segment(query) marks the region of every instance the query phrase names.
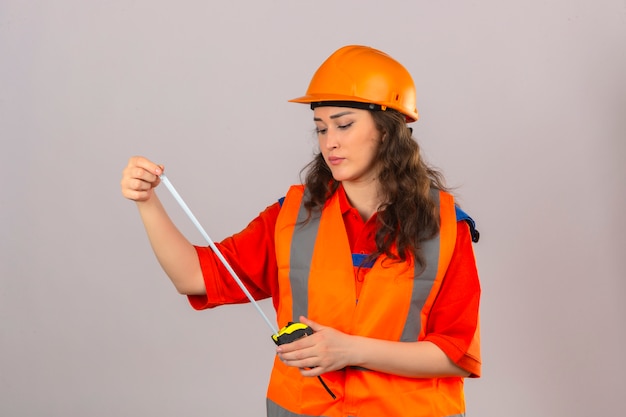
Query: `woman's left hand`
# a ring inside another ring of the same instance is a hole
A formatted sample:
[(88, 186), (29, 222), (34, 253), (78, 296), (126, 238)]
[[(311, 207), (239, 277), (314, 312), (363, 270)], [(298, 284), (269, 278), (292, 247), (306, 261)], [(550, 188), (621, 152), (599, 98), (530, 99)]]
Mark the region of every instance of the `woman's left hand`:
[(344, 333), (330, 327), (323, 326), (301, 315), (300, 322), (310, 327), (314, 332), (312, 335), (304, 337), (290, 343), (281, 345), (277, 347), (277, 353), (282, 362), (288, 366), (300, 368), (300, 371), (303, 376), (318, 376), (324, 373), (340, 369), (350, 365), (350, 347), (353, 336)]

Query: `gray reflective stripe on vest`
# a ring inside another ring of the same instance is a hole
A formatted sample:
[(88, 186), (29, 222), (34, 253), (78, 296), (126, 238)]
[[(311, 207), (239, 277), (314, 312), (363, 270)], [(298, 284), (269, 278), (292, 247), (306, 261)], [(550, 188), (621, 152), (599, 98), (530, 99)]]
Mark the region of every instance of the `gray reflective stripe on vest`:
[[(292, 293), (292, 321), (298, 322), (300, 316), (308, 316), (308, 283), (312, 258), (320, 222), (321, 213), (314, 213), (305, 224), (308, 214), (304, 204), (307, 196), (306, 191), (302, 198), (292, 238), (290, 252), (290, 282)], [(421, 329), (421, 320), (420, 313), (431, 291), (433, 283), (437, 275), (439, 252), (439, 235), (422, 243), (422, 252), (427, 265), (423, 270), (419, 265), (415, 265), (414, 277), (420, 277), (415, 280), (410, 306), (400, 340), (405, 342), (416, 341)], [(439, 206), (439, 194), (438, 190), (433, 190), (432, 196)]]
[(271, 400), (266, 398), (267, 417), (324, 417), (322, 416), (312, 416), (294, 413), (282, 407)]
[[(266, 407), (267, 417), (324, 417), (322, 416), (313, 416), (294, 413), (287, 410), (269, 399), (266, 399)], [(461, 414), (457, 414), (444, 417), (465, 417), (465, 413)], [(356, 416), (350, 416), (353, 417), (358, 417)]]
[(307, 211), (304, 205), (308, 192), (306, 189), (302, 198), (292, 238), (290, 253), (290, 282), (292, 293), (292, 321), (298, 322), (300, 316), (308, 316), (308, 282), (312, 257), (320, 222), (321, 213), (317, 212), (312, 213), (311, 218), (306, 222), (308, 215)]
[[(424, 270), (416, 262), (415, 266), (414, 277), (419, 277), (419, 279), (415, 279), (411, 300), (411, 304), (405, 322), (405, 324), (400, 341), (407, 342), (416, 341), (421, 330), (421, 311), (432, 289), (433, 283), (437, 276), (438, 265), (439, 261), (440, 238), (439, 234), (428, 241), (422, 242), (422, 252), (426, 264)], [(436, 189), (432, 191), (431, 196), (435, 201), (436, 206), (439, 206), (439, 193)]]

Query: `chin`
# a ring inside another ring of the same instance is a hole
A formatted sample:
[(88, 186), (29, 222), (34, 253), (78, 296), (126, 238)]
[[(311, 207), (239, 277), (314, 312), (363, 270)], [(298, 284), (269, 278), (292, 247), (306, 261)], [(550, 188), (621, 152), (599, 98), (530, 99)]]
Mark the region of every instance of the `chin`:
[(333, 178), (335, 181), (342, 182), (350, 179), (348, 178), (350, 177), (345, 177), (347, 176), (333, 174)]

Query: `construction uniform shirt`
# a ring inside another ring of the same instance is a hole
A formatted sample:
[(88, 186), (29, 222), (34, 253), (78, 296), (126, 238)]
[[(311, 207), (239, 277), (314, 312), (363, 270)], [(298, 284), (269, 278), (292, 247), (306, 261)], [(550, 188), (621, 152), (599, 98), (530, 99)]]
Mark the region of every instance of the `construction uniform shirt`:
[[(469, 230), (466, 222), (458, 222), (455, 248), (442, 284), (429, 316), (424, 340), (434, 343), (458, 366), (470, 372), (471, 376), (480, 376), (480, 358), (467, 354), (467, 347), (474, 336), (478, 320), (478, 307), (480, 291)], [(252, 294), (257, 300), (273, 296), (274, 306), (278, 306), (277, 269), (274, 236), (276, 220), (281, 206), (277, 203), (267, 208), (241, 232), (219, 243), (219, 248)], [(188, 296), (192, 306), (197, 309), (210, 308), (220, 305), (247, 302), (247, 298), (209, 248), (197, 247), (199, 257), (204, 276), (208, 296)], [(374, 250), (375, 216), (364, 223), (358, 212), (350, 206), (341, 187), (337, 194), (352, 253), (370, 253)], [(363, 267), (355, 277), (357, 293), (367, 273), (367, 269)]]

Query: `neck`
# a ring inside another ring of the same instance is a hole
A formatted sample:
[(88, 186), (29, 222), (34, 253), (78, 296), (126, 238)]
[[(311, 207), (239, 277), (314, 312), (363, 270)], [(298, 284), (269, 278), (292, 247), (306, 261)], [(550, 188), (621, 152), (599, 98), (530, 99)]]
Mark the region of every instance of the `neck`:
[(373, 181), (367, 184), (348, 182), (343, 182), (342, 184), (347, 197), (350, 203), (360, 214), (363, 220), (366, 221), (375, 213), (376, 213), (382, 202), (382, 199), (380, 195), (378, 181)]

